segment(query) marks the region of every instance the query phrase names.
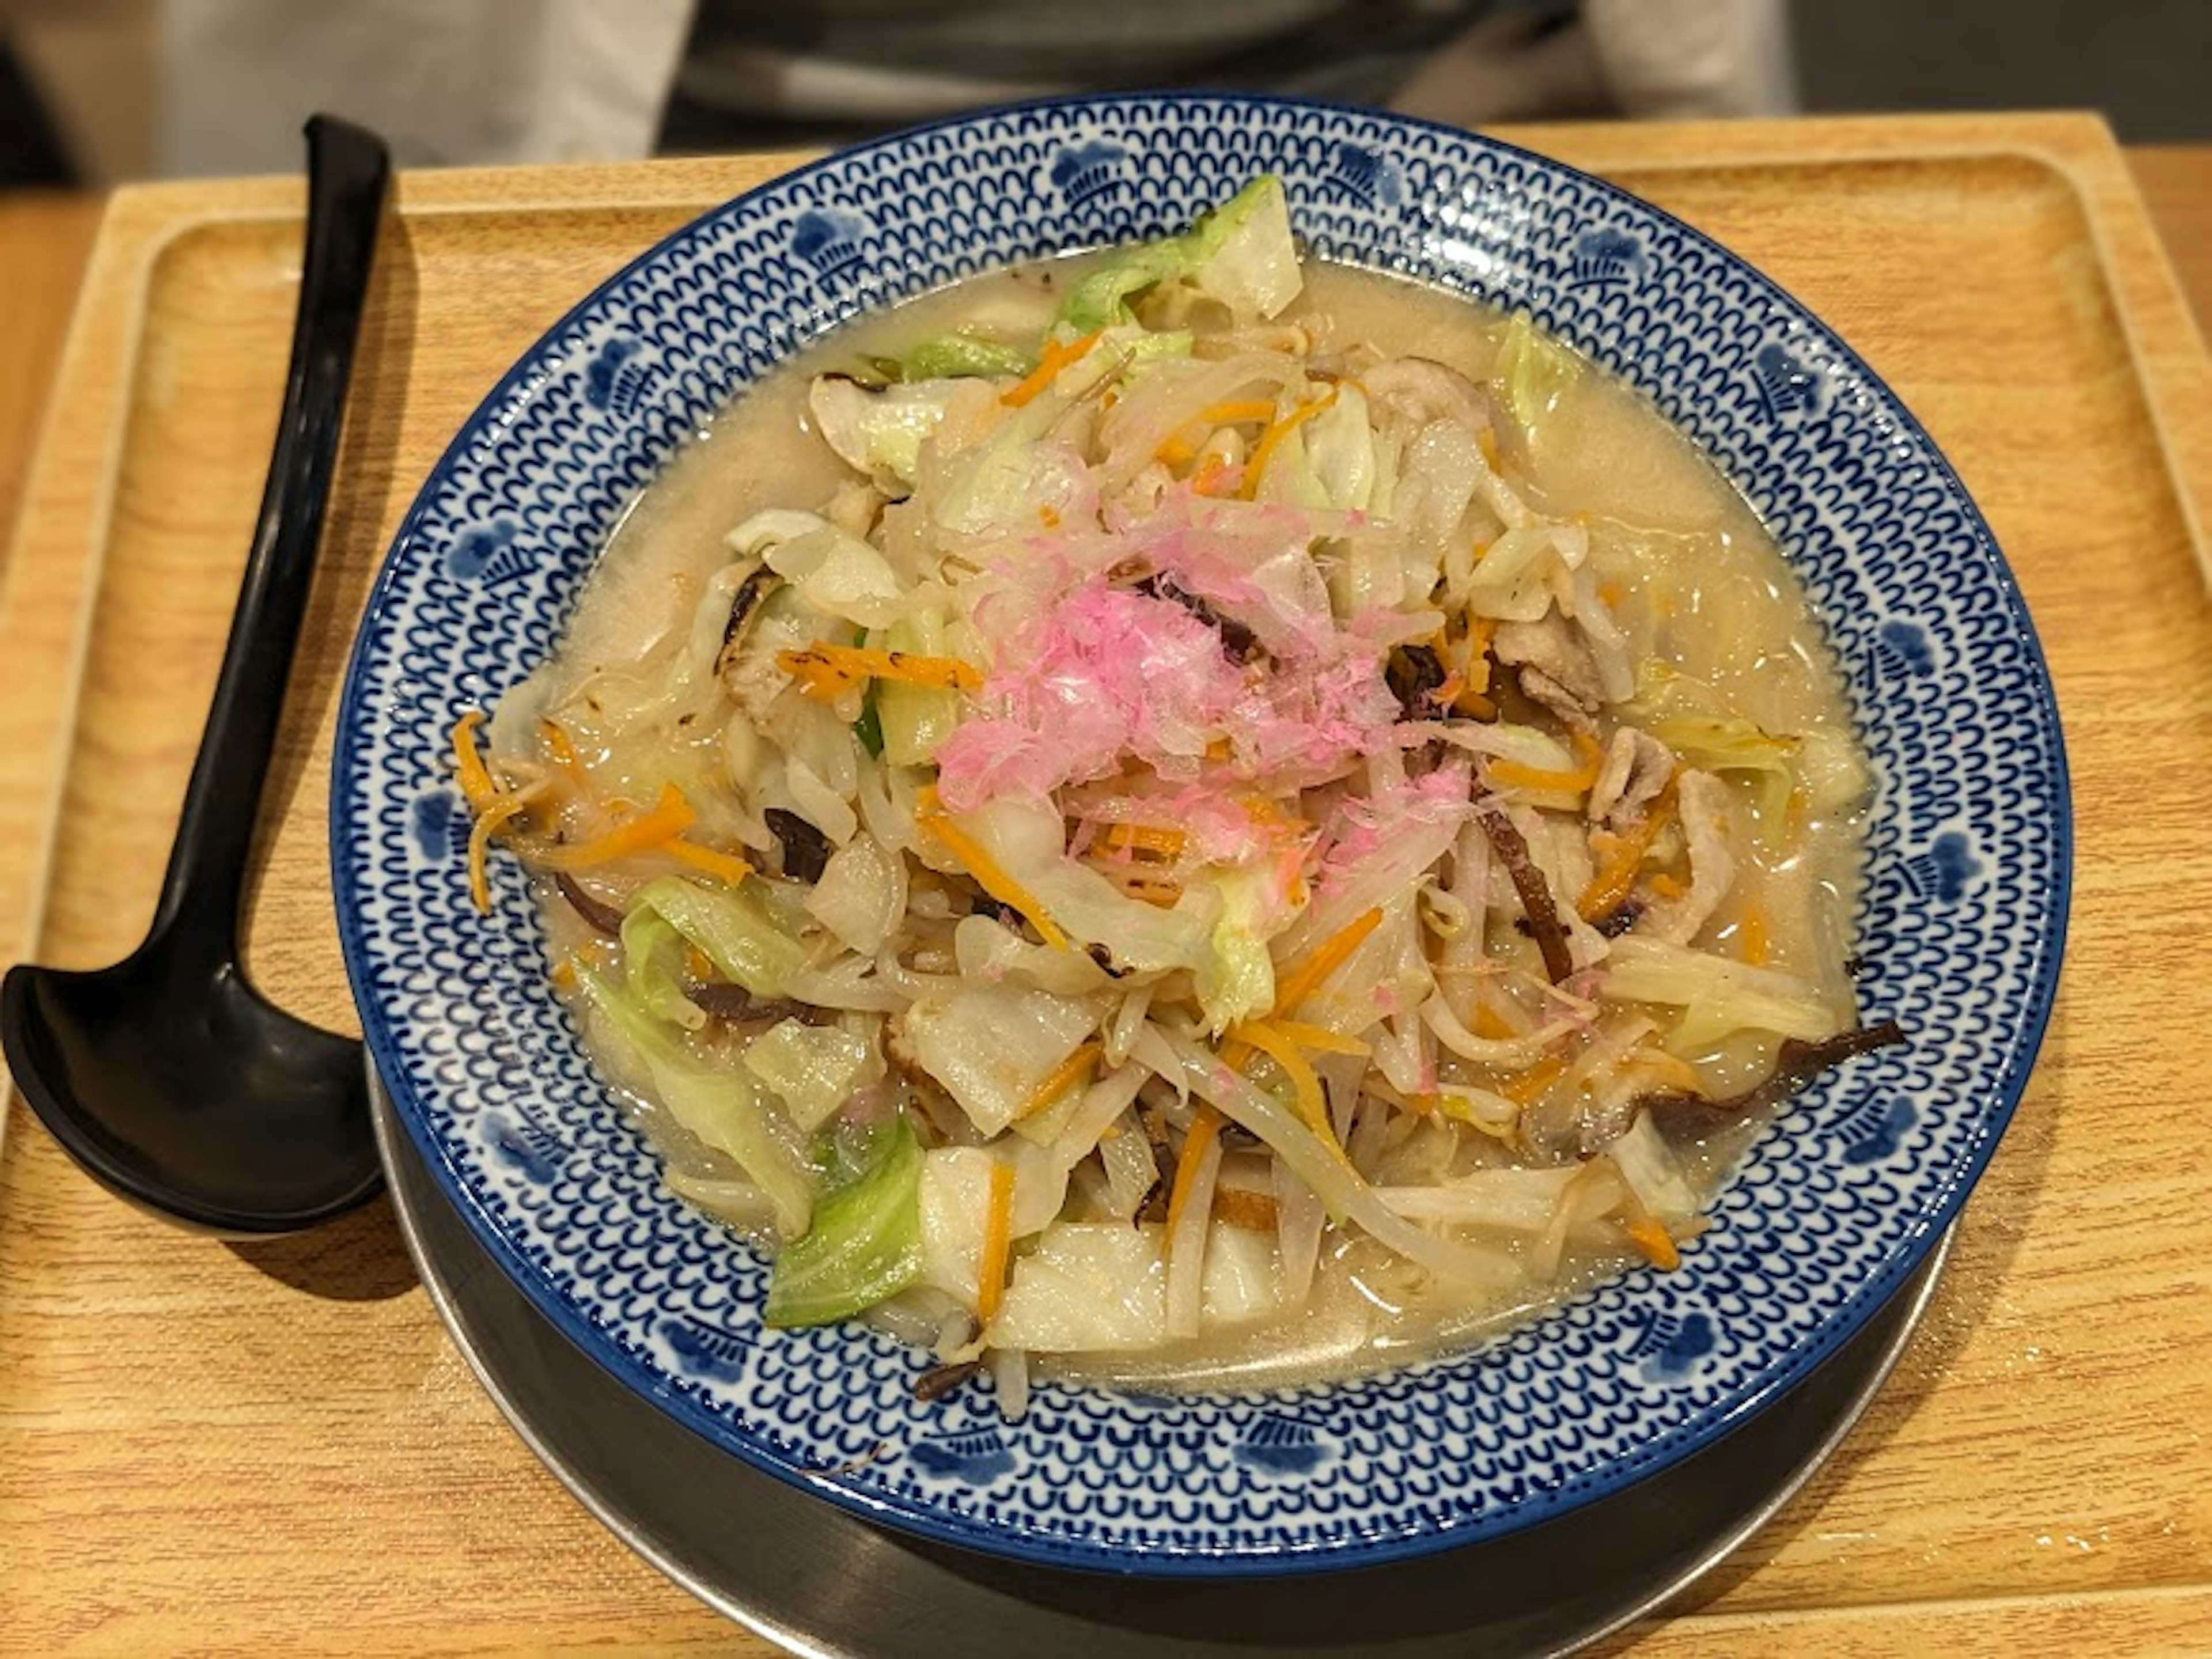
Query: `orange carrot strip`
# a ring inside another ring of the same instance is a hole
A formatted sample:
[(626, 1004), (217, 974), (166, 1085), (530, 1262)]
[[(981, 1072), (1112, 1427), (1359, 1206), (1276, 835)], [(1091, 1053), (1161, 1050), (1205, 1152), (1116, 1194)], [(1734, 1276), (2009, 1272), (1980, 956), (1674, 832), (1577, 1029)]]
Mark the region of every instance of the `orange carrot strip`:
[(738, 885), (751, 874), (753, 866), (742, 856), (705, 846), (680, 836), (669, 842), (665, 850), (683, 863), (716, 877), (730, 886)]
[(532, 861), (543, 869), (568, 872), (604, 864), (634, 854), (665, 848), (695, 822), (696, 813), (673, 783), (665, 785), (659, 801), (648, 811), (633, 817), (592, 838), (573, 845), (556, 846), (533, 854)]
[(1022, 1121), (1060, 1099), (1067, 1091), (1086, 1078), (1103, 1051), (1103, 1042), (1094, 1039), (1081, 1043), (1048, 1074), (1014, 1111), (1012, 1121)]
[(1264, 1021), (1244, 1021), (1230, 1028), (1231, 1039), (1263, 1052), (1280, 1067), (1291, 1084), (1299, 1113), (1322, 1139), (1334, 1146), (1336, 1138), (1328, 1115), (1326, 1097), (1316, 1073), (1292, 1042), (1281, 1030)]
[(1737, 930), (1738, 953), (1742, 960), (1750, 965), (1765, 965), (1771, 958), (1771, 951), (1767, 921), (1764, 911), (1753, 905), (1746, 910), (1738, 922)]
[(1480, 699), (1488, 690), (1492, 664), (1488, 655), (1497, 627), (1496, 621), (1487, 617), (1470, 618), (1466, 638), (1467, 655), (1467, 696)]
[(1048, 389), (1060, 372), (1085, 356), (1098, 338), (1100, 331), (1094, 331), (1070, 343), (1048, 339), (1042, 344), (1037, 368), (1022, 380), (1001, 394), (1000, 403), (1010, 407), (1022, 407)]
[(526, 802), (513, 795), (502, 795), (487, 802), (476, 811), (468, 844), (468, 877), (472, 901), (479, 913), (488, 914), (490, 908), (488, 869), (488, 852), (490, 837), (525, 808)]
[(1520, 1035), (1518, 1030), (1508, 1022), (1486, 999), (1480, 998), (1479, 994), (1469, 1029), (1474, 1035), (1489, 1040), (1505, 1040)]
[(1645, 1206), (1625, 1179), (1620, 1182), (1623, 1190), (1624, 1226), (1630, 1241), (1651, 1264), (1663, 1271), (1673, 1271), (1681, 1264), (1677, 1244), (1661, 1221)]
[(500, 793), (478, 750), (476, 734), (486, 717), (481, 709), (471, 709), (460, 716), (451, 730), (458, 782), (471, 808), (480, 810)]
[(798, 679), (806, 694), (826, 699), (872, 679), (890, 680), (945, 689), (973, 691), (981, 689), (983, 676), (971, 665), (959, 659), (887, 650), (818, 643), (803, 649), (779, 651), (778, 665)]
[(1601, 859), (1577, 902), (1577, 910), (1587, 921), (1595, 921), (1615, 910), (1628, 896), (1645, 856), (1673, 811), (1672, 790), (1662, 793), (1638, 824), (1624, 835), (1614, 837), (1613, 845)]
[(996, 1316), (1003, 1295), (1010, 1252), (1012, 1210), (1015, 1174), (1011, 1164), (994, 1162), (991, 1171), (988, 1215), (979, 1267), (977, 1297), (979, 1315), (987, 1322)]
[(1602, 768), (1604, 755), (1598, 744), (1583, 732), (1573, 733), (1573, 741), (1583, 763), (1571, 773), (1529, 767), (1507, 759), (1490, 758), (1485, 761), (1485, 773), (1492, 785), (1542, 793), (1581, 793), (1594, 786)]
[(1170, 1196), (1166, 1226), (1168, 1237), (1172, 1239), (1188, 1199), (1195, 1175), (1206, 1151), (1216, 1139), (1224, 1121), (1220, 1113), (1210, 1104), (1200, 1103), (1183, 1143)]
[(1325, 395), (1295, 408), (1272, 422), (1258, 440), (1247, 465), (1240, 492), (1243, 499), (1254, 500), (1266, 466), (1277, 447), (1291, 431), (1336, 402), (1338, 392), (1333, 386)]
[(556, 767), (580, 793), (588, 787), (588, 772), (571, 738), (562, 726), (550, 718), (541, 718), (538, 723), (541, 734)]
[(1213, 426), (1248, 423), (1268, 424), (1275, 421), (1277, 410), (1274, 403), (1261, 399), (1245, 399), (1218, 403), (1201, 411), (1197, 420)]
[(1522, 1106), (1529, 1105), (1565, 1073), (1567, 1063), (1557, 1055), (1539, 1061), (1512, 1079), (1500, 1084), (1496, 1091)]
[(1288, 1014), (1334, 972), (1382, 921), (1382, 912), (1379, 907), (1364, 912), (1313, 949), (1296, 968), (1279, 980), (1273, 1011)]
[(1072, 947), (1066, 935), (1054, 921), (1041, 902), (1001, 866), (981, 844), (933, 805), (933, 797), (928, 797), (918, 815), (918, 822), (946, 848), (990, 896), (1018, 910), (1032, 923), (1046, 943), (1057, 950), (1066, 951)]

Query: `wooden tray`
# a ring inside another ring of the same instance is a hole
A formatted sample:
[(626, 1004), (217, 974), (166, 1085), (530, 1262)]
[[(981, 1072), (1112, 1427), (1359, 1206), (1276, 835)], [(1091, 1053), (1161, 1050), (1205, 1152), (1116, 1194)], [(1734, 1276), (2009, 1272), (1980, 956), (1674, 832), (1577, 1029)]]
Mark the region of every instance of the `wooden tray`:
[[(1632, 1638), (1638, 1652), (2144, 1650), (2212, 1643), (2212, 1301), (2203, 1291), (2212, 1233), (2197, 1042), (2212, 1034), (2211, 630), (2197, 560), (2212, 464), (2212, 376), (2116, 148), (2088, 117), (1528, 130), (1508, 136), (1616, 179), (1714, 234), (1781, 281), (1852, 340), (1925, 421), (1988, 514), (2033, 605), (2057, 680), (2073, 762), (2079, 848), (2072, 949), (2041, 1066), (1965, 1222), (1944, 1290), (1913, 1352), (1845, 1451), (1778, 1521), (1667, 1620)], [(762, 1650), (635, 1560), (544, 1475), (466, 1373), (415, 1284), (386, 1206), (298, 1239), (233, 1246), (179, 1237), (93, 1188), (17, 1103), (0, 1142), (0, 1642), (19, 1651)], [(0, 956), (91, 966), (124, 954), (143, 929), (218, 656), (275, 422), (296, 273), (299, 189), (274, 180), (126, 190), (103, 226), (0, 600)], [(790, 158), (410, 175), (381, 253), (331, 523), (273, 793), (250, 949), (255, 976), (289, 1006), (334, 1025), (351, 1023), (329, 909), (323, 811), (334, 697), (352, 624), (397, 521), (446, 439), (508, 362), (574, 299), (659, 234), (789, 162)]]

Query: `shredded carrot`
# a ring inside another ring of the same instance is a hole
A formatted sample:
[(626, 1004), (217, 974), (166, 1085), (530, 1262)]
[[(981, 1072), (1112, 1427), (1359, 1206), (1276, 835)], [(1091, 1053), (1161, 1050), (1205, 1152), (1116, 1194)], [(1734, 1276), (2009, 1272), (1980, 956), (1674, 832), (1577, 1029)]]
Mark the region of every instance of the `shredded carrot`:
[(1211, 426), (1248, 423), (1268, 424), (1275, 421), (1277, 410), (1274, 403), (1263, 399), (1230, 400), (1214, 404), (1202, 411), (1197, 419)]
[(1736, 940), (1739, 957), (1750, 965), (1764, 965), (1770, 961), (1771, 953), (1768, 924), (1765, 912), (1754, 905), (1746, 910), (1738, 922)]
[(577, 968), (573, 959), (564, 958), (554, 965), (548, 977), (556, 988), (565, 992), (574, 988), (578, 980)]
[(1182, 1145), (1170, 1197), (1166, 1225), (1170, 1240), (1173, 1238), (1182, 1213), (1187, 1206), (1197, 1170), (1206, 1151), (1216, 1140), (1224, 1119), (1212, 1105), (1200, 1103)]
[(678, 788), (672, 783), (665, 786), (660, 798), (651, 810), (628, 818), (599, 835), (580, 842), (553, 848), (533, 856), (532, 862), (543, 869), (568, 872), (607, 863), (636, 854), (665, 848), (695, 822), (695, 812)]
[(713, 978), (716, 972), (711, 959), (696, 945), (687, 944), (684, 953), (686, 969), (695, 981), (705, 981)]
[(1595, 921), (1612, 913), (1627, 898), (1644, 860), (1673, 811), (1673, 791), (1664, 791), (1645, 814), (1642, 821), (1624, 835), (1607, 835), (1607, 842), (1590, 879), (1576, 902), (1577, 912), (1587, 921)]
[(1368, 1057), (1372, 1052), (1371, 1046), (1356, 1038), (1346, 1036), (1322, 1026), (1285, 1019), (1276, 1019), (1269, 1022), (1276, 1031), (1302, 1049), (1327, 1054)]
[(987, 1218), (979, 1267), (977, 1300), (979, 1315), (985, 1322), (994, 1317), (1003, 1296), (1010, 1253), (1012, 1209), (1016, 1174), (1011, 1164), (994, 1160), (991, 1172)]
[(1032, 923), (1046, 943), (1059, 951), (1072, 948), (1066, 935), (1054, 921), (1039, 900), (1001, 866), (985, 848), (936, 806), (933, 787), (925, 793), (917, 817), (919, 821), (966, 869), (970, 876), (993, 897), (1018, 910)]
[(1275, 419), (1276, 404), (1261, 398), (1221, 402), (1206, 409), (1159, 445), (1155, 451), (1155, 459), (1171, 467), (1181, 467), (1195, 459), (1215, 428), (1242, 424), (1267, 424)]
[(1686, 890), (1682, 884), (1670, 874), (1662, 872), (1650, 878), (1650, 884), (1653, 890), (1662, 897), (1672, 898), (1680, 897)]
[(665, 850), (683, 863), (720, 879), (727, 885), (737, 886), (753, 872), (751, 865), (741, 856), (708, 847), (680, 836), (669, 841)]
[(1609, 607), (1618, 607), (1623, 601), (1626, 596), (1626, 589), (1620, 582), (1608, 580), (1600, 583), (1598, 592), (1601, 602)]
[(588, 772), (569, 735), (562, 726), (550, 718), (541, 718), (538, 723), (542, 736), (556, 766), (573, 787), (580, 792), (587, 790), (589, 784)]
[(896, 681), (944, 689), (973, 691), (981, 688), (982, 676), (973, 665), (959, 659), (889, 650), (817, 643), (804, 649), (779, 651), (777, 665), (799, 680), (805, 693), (826, 701), (872, 679)]
[(1335, 1139), (1322, 1087), (1312, 1066), (1283, 1031), (1266, 1021), (1245, 1021), (1231, 1027), (1231, 1039), (1264, 1053), (1279, 1066), (1292, 1085), (1299, 1113), (1324, 1140), (1334, 1146)]
[(1486, 463), (1494, 472), (1498, 468), (1500, 462), (1500, 453), (1494, 434), (1486, 425), (1478, 434), (1478, 444)]
[(1673, 1271), (1681, 1264), (1677, 1244), (1661, 1221), (1645, 1206), (1625, 1179), (1620, 1182), (1623, 1190), (1624, 1226), (1630, 1241), (1651, 1264), (1663, 1271)]
[(1486, 1040), (1507, 1040), (1519, 1034), (1497, 1011), (1487, 1000), (1478, 1000), (1469, 1029), (1472, 1034)]
[(1479, 697), (1488, 690), (1492, 664), (1488, 655), (1498, 624), (1492, 618), (1474, 617), (1469, 620), (1466, 641), (1468, 661), (1465, 672), (1468, 694)]
[(1048, 503), (1039, 507), (1039, 517), (1041, 524), (1047, 529), (1057, 529), (1062, 522), (1061, 516), (1056, 508)]
[(1255, 498), (1267, 465), (1279, 444), (1299, 426), (1336, 402), (1339, 392), (1333, 386), (1325, 395), (1295, 408), (1271, 422), (1256, 441), (1240, 489), (1240, 495), (1248, 501)]
[(1312, 950), (1297, 967), (1279, 979), (1273, 1009), (1278, 1013), (1291, 1013), (1352, 955), (1382, 921), (1382, 911), (1377, 907), (1362, 914)]
[(1594, 738), (1581, 731), (1572, 734), (1572, 740), (1583, 763), (1571, 773), (1528, 767), (1508, 759), (1489, 758), (1485, 763), (1485, 773), (1492, 785), (1542, 793), (1578, 794), (1593, 787), (1603, 766), (1604, 753)]
[(478, 750), (476, 733), (486, 717), (482, 710), (471, 709), (459, 717), (452, 730), (457, 781), (468, 804), (478, 811), (501, 793), (495, 783)]
[(1496, 1091), (1522, 1106), (1530, 1104), (1564, 1074), (1566, 1069), (1566, 1060), (1557, 1056), (1550, 1056), (1539, 1061), (1515, 1078), (1500, 1085)]
[(494, 780), (477, 745), (477, 732), (486, 717), (483, 711), (472, 709), (459, 716), (452, 730), (457, 781), (472, 816), (467, 854), (467, 872), (471, 899), (480, 914), (490, 911), (487, 855), (490, 839), (526, 808), (526, 799), (501, 787)]
[(1053, 1103), (1079, 1083), (1085, 1079), (1103, 1052), (1103, 1043), (1094, 1039), (1081, 1043), (1048, 1074), (1014, 1111), (1012, 1121), (1024, 1121)]
[(488, 868), (488, 852), (490, 837), (524, 809), (525, 803), (514, 795), (500, 795), (476, 810), (468, 846), (468, 875), (471, 898), (479, 913), (489, 914), (490, 908)]
[(1000, 394), (1002, 404), (1018, 408), (1025, 405), (1049, 387), (1060, 372), (1082, 358), (1097, 340), (1101, 331), (1094, 331), (1071, 342), (1047, 339), (1042, 348), (1037, 367), (1028, 376)]

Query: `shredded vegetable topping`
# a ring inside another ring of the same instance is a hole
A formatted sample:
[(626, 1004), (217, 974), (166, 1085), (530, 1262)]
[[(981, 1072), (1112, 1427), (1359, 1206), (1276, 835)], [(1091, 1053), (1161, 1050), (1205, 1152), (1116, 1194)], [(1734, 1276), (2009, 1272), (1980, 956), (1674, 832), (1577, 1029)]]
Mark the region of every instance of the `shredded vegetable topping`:
[(1180, 237), (1103, 257), (1025, 300), (843, 360), (821, 347), (804, 393), (818, 498), (771, 501), (729, 531), (726, 558), (603, 604), (621, 626), (543, 668), (495, 718), (458, 713), (453, 781), (471, 817), (466, 879), (484, 908), (495, 842), (539, 879), (562, 982), (609, 1075), (650, 1108), (681, 1194), (776, 1249), (767, 1318), (785, 1326), (867, 1316), (935, 1352), (924, 1397), (981, 1378), (1017, 1403), (1032, 1360), (1136, 1365), (1204, 1380), (1214, 1354), (1282, 1346), (1341, 1366), (1421, 1308), (1435, 1331), (1468, 1333), (1600, 1270), (1678, 1265), (1734, 1146), (1721, 1131), (1895, 1033), (1856, 1028), (1834, 871), (1867, 790), (1845, 728), (1773, 729), (1751, 669), (1789, 654), (1786, 577), (1757, 565), (1751, 622), (1716, 625), (1672, 545), (1713, 545), (1577, 504), (1573, 444), (1596, 377), (1522, 319), (1465, 325), (1491, 368), (1389, 349), (1309, 307), (1280, 185), (1261, 179)]

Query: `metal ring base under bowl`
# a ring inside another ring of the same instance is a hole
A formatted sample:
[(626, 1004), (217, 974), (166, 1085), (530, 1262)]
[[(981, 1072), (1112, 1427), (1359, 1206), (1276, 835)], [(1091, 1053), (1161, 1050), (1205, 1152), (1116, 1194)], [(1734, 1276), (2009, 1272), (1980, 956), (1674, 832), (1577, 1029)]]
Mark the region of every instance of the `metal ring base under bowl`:
[(1255, 1650), (1402, 1659), (1442, 1654), (1559, 1655), (1583, 1646), (1665, 1603), (1717, 1565), (1771, 1519), (1843, 1442), (1893, 1368), (1929, 1303), (1952, 1242), (1948, 1234), (1889, 1302), (1808, 1380), (1709, 1448), (1622, 1492), (1522, 1532), (1395, 1565), (1262, 1581), (1144, 1580), (1048, 1569), (988, 1558), (878, 1528), (721, 1452), (653, 1407), (560, 1335), (493, 1263), (437, 1188), (373, 1074), (377, 1130), (399, 1224), (430, 1298), (471, 1366), (524, 1441), (583, 1504), (635, 1551), (715, 1610), (804, 1656), (942, 1656), (948, 1652), (1081, 1653), (1093, 1659), (1247, 1659)]

